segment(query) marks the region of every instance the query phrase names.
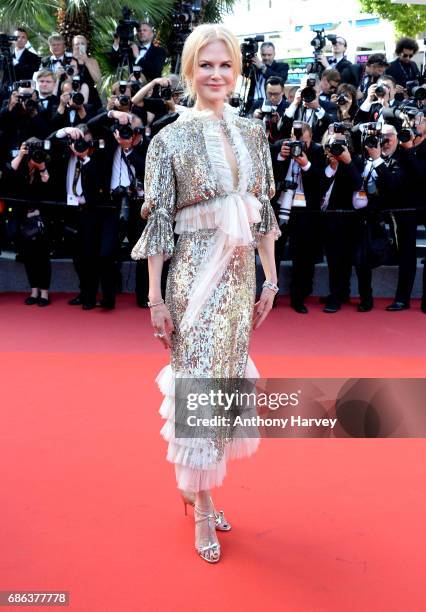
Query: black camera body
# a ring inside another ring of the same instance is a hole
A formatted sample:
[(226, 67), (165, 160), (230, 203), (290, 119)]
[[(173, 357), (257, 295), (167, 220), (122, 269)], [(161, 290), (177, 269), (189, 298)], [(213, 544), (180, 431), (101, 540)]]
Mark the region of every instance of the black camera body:
[(124, 124), (120, 124), (118, 121), (114, 122), (113, 131), (117, 130), (121, 139), (125, 140), (129, 140), (136, 135), (144, 133), (144, 128), (138, 127), (133, 128), (130, 123)]
[(305, 144), (303, 141), (299, 140), (289, 140), (285, 141), (286, 146), (290, 148), (290, 154), (292, 158), (298, 157), (302, 155), (305, 149)]
[(71, 94), (71, 99), (76, 106), (80, 106), (84, 104), (84, 97), (80, 90), (81, 85), (80, 78), (79, 76), (74, 76), (72, 80), (72, 87), (73, 91)]
[(381, 125), (377, 123), (366, 123), (363, 128), (363, 134), (362, 143), (364, 147), (373, 148), (377, 148), (381, 144), (382, 140)]
[(128, 48), (129, 44), (134, 41), (135, 33), (135, 29), (139, 28), (139, 22), (132, 18), (132, 12), (130, 8), (125, 5), (122, 9), (122, 17), (119, 21), (114, 35), (120, 38), (119, 45), (120, 48)]
[(75, 140), (70, 139), (68, 143), (73, 144), (75, 151), (79, 153), (83, 153), (90, 149), (101, 149), (101, 150), (105, 148), (105, 142), (103, 139), (93, 140), (95, 139), (89, 140), (85, 140), (84, 138), (80, 138)]
[(252, 68), (252, 59), (257, 55), (259, 48), (259, 43), (264, 42), (265, 38), (263, 34), (261, 35), (257, 35), (254, 37), (250, 37), (244, 38), (243, 42), (240, 46), (242, 57), (242, 75), (248, 78), (250, 76), (250, 72)]
[(29, 158), (36, 163), (42, 163), (46, 161), (48, 157), (48, 152), (51, 148), (51, 144), (50, 140), (46, 140), (42, 141), (31, 141), (26, 143)]
[(348, 146), (348, 142), (346, 138), (341, 138), (325, 145), (325, 150), (330, 152), (333, 156), (337, 156), (341, 155)]
[(336, 104), (340, 106), (346, 105), (349, 101), (349, 99), (343, 94), (339, 94), (336, 99)]

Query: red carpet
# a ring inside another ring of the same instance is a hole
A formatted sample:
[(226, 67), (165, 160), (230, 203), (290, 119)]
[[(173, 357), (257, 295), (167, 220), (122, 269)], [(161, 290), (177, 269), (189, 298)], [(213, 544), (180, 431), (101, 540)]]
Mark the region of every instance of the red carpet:
[[(219, 535), (222, 546), (222, 561), (213, 567), (201, 561), (193, 550), (193, 520), (185, 515), (175, 489), (173, 467), (164, 460), (166, 444), (158, 435), (162, 422), (158, 414), (161, 397), (152, 380), (169, 358), (153, 339), (147, 312), (134, 307), (132, 296), (122, 296), (114, 312), (84, 311), (66, 306), (66, 296), (53, 296), (53, 305), (45, 309), (23, 306), (23, 295), (2, 295), (0, 303), (1, 441), (0, 477), (2, 484), (0, 590), (70, 591), (72, 612), (210, 611), (290, 611), (422, 612), (426, 607), (424, 583), (426, 440), (325, 440), (305, 439), (263, 440), (259, 452), (250, 459), (231, 462), (224, 487), (216, 492), (217, 505), (224, 508), (234, 530)], [(387, 376), (425, 377), (426, 318), (415, 303), (409, 312), (385, 313), (383, 300), (372, 313), (358, 314), (351, 305), (335, 315), (325, 315), (313, 299), (308, 317), (292, 313), (284, 300), (254, 337), (251, 354), (263, 376)]]

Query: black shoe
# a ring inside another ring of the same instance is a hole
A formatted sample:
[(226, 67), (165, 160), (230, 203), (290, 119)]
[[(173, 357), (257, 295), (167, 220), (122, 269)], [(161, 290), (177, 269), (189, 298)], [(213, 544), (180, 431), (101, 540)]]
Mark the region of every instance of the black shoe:
[(74, 298), (68, 301), (68, 305), (74, 306), (75, 305), (82, 305), (82, 303), (81, 296), (79, 295)]
[(357, 311), (360, 312), (368, 312), (372, 310), (374, 306), (374, 303), (372, 298), (367, 298), (369, 299), (361, 299), (361, 300), (357, 307)]
[(99, 302), (99, 306), (107, 310), (111, 310), (115, 309), (115, 303), (113, 302), (108, 301), (104, 300), (102, 300)]
[(96, 303), (83, 303), (82, 305), (82, 309), (84, 310), (88, 310), (95, 309), (96, 307)]
[(323, 312), (328, 313), (334, 313), (338, 312), (341, 308), (341, 304), (337, 302), (328, 301), (325, 306), (323, 310)]
[(389, 305), (384, 309), (387, 311), (400, 311), (405, 310), (410, 308), (410, 305), (404, 302), (395, 301)]
[(308, 313), (308, 309), (303, 302), (291, 302), (291, 308), (296, 312), (302, 314), (306, 314)]
[(423, 301), (422, 299), (421, 304), (421, 310), (425, 315), (426, 313), (426, 301)]
[(50, 299), (46, 298), (39, 297), (38, 302), (37, 302), (39, 307), (44, 307), (50, 305)]
[(26, 298), (24, 302), (27, 305), (34, 305), (38, 303), (39, 298), (30, 296)]

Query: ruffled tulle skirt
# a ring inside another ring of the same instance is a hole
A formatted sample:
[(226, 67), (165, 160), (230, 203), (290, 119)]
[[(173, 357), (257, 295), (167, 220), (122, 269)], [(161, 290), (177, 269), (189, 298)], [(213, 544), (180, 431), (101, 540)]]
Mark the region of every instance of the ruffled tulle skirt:
[(175, 465), (178, 488), (193, 491), (205, 490), (221, 485), (225, 476), (227, 460), (251, 455), (258, 448), (259, 438), (254, 435), (249, 437), (243, 432), (240, 438), (238, 427), (233, 429), (231, 438), (223, 439), (219, 431), (210, 437), (190, 438), (175, 437), (175, 382), (177, 378), (223, 379), (258, 378), (258, 372), (248, 355), (255, 295), (255, 253), (252, 245), (236, 247), (219, 281), (189, 330), (181, 331), (180, 324), (187, 309), (189, 294), (200, 270), (207, 260), (215, 239), (216, 229), (199, 229), (195, 231), (183, 232), (180, 236), (170, 265), (167, 284), (166, 303), (171, 313), (175, 331), (172, 335), (171, 363), (158, 374), (157, 383), (164, 396), (159, 413), (165, 421), (160, 433), (168, 443), (167, 459)]

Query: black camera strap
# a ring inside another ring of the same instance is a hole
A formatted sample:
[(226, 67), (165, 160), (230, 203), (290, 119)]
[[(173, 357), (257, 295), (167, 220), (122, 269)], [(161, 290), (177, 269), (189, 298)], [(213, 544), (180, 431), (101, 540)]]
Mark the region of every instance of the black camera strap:
[[(124, 162), (126, 165), (128, 172), (131, 187), (136, 185), (136, 178), (135, 174), (127, 157), (125, 154), (123, 149), (121, 149), (121, 158)], [(120, 166), (120, 170), (119, 185), (121, 182), (121, 164)]]

